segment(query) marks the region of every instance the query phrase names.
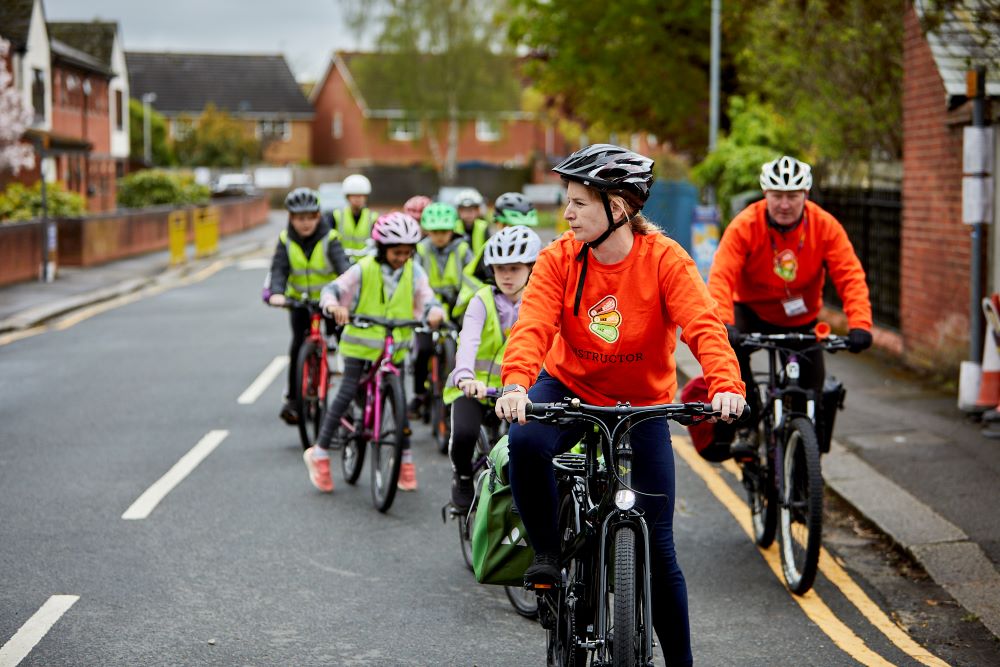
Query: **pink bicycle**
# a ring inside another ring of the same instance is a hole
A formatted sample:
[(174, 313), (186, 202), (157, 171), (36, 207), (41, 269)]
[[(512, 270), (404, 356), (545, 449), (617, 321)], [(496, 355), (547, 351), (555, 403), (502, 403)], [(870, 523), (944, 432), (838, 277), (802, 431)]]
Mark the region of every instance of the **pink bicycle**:
[(411, 433), (406, 420), (406, 400), (401, 369), (391, 360), (398, 347), (393, 335), (393, 329), (425, 327), (425, 323), (418, 320), (399, 320), (360, 315), (351, 315), (351, 324), (363, 328), (378, 326), (384, 327), (386, 332), (382, 352), (362, 377), (357, 393), (342, 417), (332, 440), (332, 445), (342, 449), (341, 463), (345, 482), (354, 485), (360, 476), (367, 450), (371, 475), (371, 493), (374, 506), (380, 512), (387, 512), (395, 498), (404, 444)]

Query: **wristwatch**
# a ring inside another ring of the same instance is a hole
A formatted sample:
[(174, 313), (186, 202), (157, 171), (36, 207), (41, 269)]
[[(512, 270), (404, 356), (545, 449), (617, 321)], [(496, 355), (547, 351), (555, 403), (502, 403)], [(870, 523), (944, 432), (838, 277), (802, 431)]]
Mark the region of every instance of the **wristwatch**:
[(526, 394), (527, 392), (526, 388), (522, 385), (518, 384), (507, 384), (502, 389), (501, 396), (507, 395), (509, 393), (516, 392), (518, 391)]

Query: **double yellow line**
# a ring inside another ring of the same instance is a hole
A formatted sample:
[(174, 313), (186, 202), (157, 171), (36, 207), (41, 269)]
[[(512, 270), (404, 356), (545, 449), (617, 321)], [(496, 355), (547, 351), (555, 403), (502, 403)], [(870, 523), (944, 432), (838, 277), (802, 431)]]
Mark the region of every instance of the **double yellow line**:
[[(857, 584), (837, 561), (824, 547), (820, 549), (819, 570), (870, 623), (903, 652), (915, 660), (929, 667), (948, 667), (946, 663), (918, 644), (886, 615)], [(862, 664), (884, 666), (893, 664), (867, 646), (864, 640), (839, 619), (815, 590), (811, 590), (801, 597), (788, 592), (802, 610), (840, 649)], [(672, 437), (675, 451), (704, 482), (715, 497), (731, 514), (752, 541), (753, 533), (748, 508), (741, 498), (735, 493), (716, 468), (700, 457), (686, 436), (676, 436)], [(757, 548), (776, 578), (783, 583), (780, 558), (776, 548), (763, 549)], [(729, 460), (722, 466), (738, 480), (739, 468)]]

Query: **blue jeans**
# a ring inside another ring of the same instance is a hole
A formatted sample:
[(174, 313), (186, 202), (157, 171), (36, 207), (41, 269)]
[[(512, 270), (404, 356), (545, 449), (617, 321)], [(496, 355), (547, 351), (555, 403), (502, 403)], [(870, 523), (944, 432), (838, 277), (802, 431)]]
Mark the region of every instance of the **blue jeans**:
[[(675, 494), (675, 477), (672, 447), (666, 418), (639, 423), (630, 431), (633, 454), (632, 484), (636, 490), (646, 494), (661, 494), (656, 497), (638, 495), (637, 506), (644, 514), (650, 535), (652, 600), (651, 605), (653, 624), (668, 665), (692, 665), (686, 584), (675, 554), (672, 523)], [(559, 543), (557, 521), (557, 488), (552, 462), (555, 456), (570, 449), (582, 436), (585, 426), (562, 427), (530, 421), (526, 425), (512, 424), (509, 433), (509, 465), (512, 493), (530, 542), (537, 553), (559, 554)], [(575, 396), (560, 382), (543, 371), (528, 393), (531, 401), (538, 403), (558, 401)]]

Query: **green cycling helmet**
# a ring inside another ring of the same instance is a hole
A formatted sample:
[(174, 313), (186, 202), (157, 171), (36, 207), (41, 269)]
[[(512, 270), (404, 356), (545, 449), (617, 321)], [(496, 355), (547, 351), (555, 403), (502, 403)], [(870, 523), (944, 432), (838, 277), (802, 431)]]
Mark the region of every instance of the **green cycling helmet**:
[(494, 217), (495, 222), (511, 226), (521, 226), (536, 227), (538, 223), (537, 212), (531, 202), (523, 194), (516, 192), (508, 192), (499, 196), (495, 202)]
[(420, 219), (420, 224), (423, 229), (427, 231), (454, 231), (458, 220), (459, 220), (457, 210), (454, 206), (441, 202), (438, 202), (427, 205), (424, 209)]

